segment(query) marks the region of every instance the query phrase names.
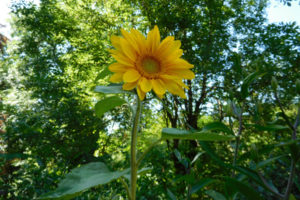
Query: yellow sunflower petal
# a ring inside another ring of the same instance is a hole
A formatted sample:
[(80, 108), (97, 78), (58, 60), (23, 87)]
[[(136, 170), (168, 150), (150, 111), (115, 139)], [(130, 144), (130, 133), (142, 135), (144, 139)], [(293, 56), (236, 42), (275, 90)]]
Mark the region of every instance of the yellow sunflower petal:
[(183, 50), (182, 49), (178, 49), (174, 51), (167, 56), (166, 55), (166, 60), (167, 62), (172, 61), (176, 59), (177, 59), (182, 56), (183, 52)]
[(126, 82), (134, 82), (138, 80), (141, 76), (139, 72), (134, 69), (132, 69), (128, 70), (128, 71), (124, 73), (123, 77), (123, 81)]
[(154, 91), (157, 95), (162, 95), (164, 94), (166, 89), (165, 86), (164, 82), (162, 80), (158, 79), (151, 79), (152, 86)]
[(134, 34), (133, 33), (129, 33), (123, 29), (121, 29), (121, 32), (124, 37), (128, 42), (133, 49), (138, 53), (140, 53), (140, 51), (139, 47), (137, 43), (137, 39), (136, 39)]
[(182, 90), (179, 91), (181, 92), (177, 95), (184, 99), (186, 99), (187, 98), (185, 92)]
[(140, 80), (140, 86), (142, 90), (142, 91), (147, 92), (149, 92), (152, 88), (152, 86), (151, 81), (144, 77), (143, 76)]
[(120, 40), (121, 37), (113, 35), (111, 37), (111, 42), (113, 46), (117, 49), (121, 49)]
[(155, 25), (153, 29), (148, 33), (147, 38), (147, 46), (149, 51), (153, 53), (154, 52), (155, 52), (158, 47), (160, 43), (160, 34), (157, 26)]
[(135, 62), (135, 61), (137, 57), (136, 51), (134, 49), (128, 42), (128, 41), (123, 38), (120, 39), (120, 45), (121, 43), (122, 50), (127, 57), (134, 62)]
[(156, 57), (160, 57), (161, 53), (165, 51), (167, 50), (165, 49), (171, 48), (174, 40), (174, 37), (173, 36), (169, 36), (165, 38), (160, 44), (157, 49), (154, 53), (155, 58)]
[(177, 94), (178, 92), (178, 90), (182, 89), (176, 84), (177, 83), (171, 80), (167, 80), (165, 79), (164, 81), (166, 88), (170, 93)]
[(178, 57), (174, 57), (174, 55), (178, 55), (182, 52), (179, 49), (179, 48), (181, 44), (181, 42), (177, 40), (175, 41), (170, 41), (170, 42), (169, 46), (165, 48), (161, 51), (159, 56), (165, 59), (168, 59), (166, 58), (170, 57), (174, 59), (175, 58), (179, 58), (179, 55)]
[(174, 80), (176, 81), (177, 84), (186, 89), (189, 89), (189, 87), (180, 80), (176, 80), (178, 81)]
[(112, 58), (113, 57), (120, 63), (126, 65), (131, 65), (129, 66), (134, 65), (134, 62), (128, 58), (121, 54), (112, 54)]
[(134, 29), (132, 29), (131, 32), (134, 36), (139, 49), (139, 54), (141, 55), (145, 53), (146, 49), (145, 44), (144, 46), (146, 39), (144, 35), (143, 35), (138, 31)]
[(166, 89), (171, 93), (177, 95), (181, 97), (185, 97), (185, 95), (184, 91), (180, 85), (175, 81), (170, 79), (163, 79), (164, 82), (166, 86)]
[(195, 74), (190, 70), (186, 69), (179, 69), (181, 70), (168, 71), (167, 73), (171, 75), (174, 75), (180, 78), (189, 79), (193, 79), (195, 78)]
[(113, 83), (118, 83), (123, 81), (123, 74), (125, 73), (117, 73), (113, 74), (110, 78), (109, 81)]
[(173, 81), (177, 83), (178, 85), (187, 89), (189, 89), (189, 87), (182, 82), (181, 78), (176, 77), (175, 75), (175, 77), (171, 75), (167, 75), (163, 74), (165, 75), (160, 75), (160, 77), (165, 81), (163, 82), (169, 81)]
[(181, 58), (176, 59), (171, 61), (164, 62), (165, 68), (168, 69), (189, 69), (194, 67), (194, 66), (185, 60)]
[(107, 68), (112, 72), (124, 72), (133, 67), (134, 66), (128, 66), (118, 63), (114, 63), (112, 64)]
[(155, 94), (161, 99), (163, 99), (164, 98), (164, 94)]
[(137, 93), (139, 97), (139, 98), (141, 101), (144, 100), (146, 93), (141, 90), (140, 87), (137, 87)]
[(135, 88), (137, 84), (137, 80), (136, 82), (124, 83), (122, 87), (123, 87), (123, 90), (131, 90)]

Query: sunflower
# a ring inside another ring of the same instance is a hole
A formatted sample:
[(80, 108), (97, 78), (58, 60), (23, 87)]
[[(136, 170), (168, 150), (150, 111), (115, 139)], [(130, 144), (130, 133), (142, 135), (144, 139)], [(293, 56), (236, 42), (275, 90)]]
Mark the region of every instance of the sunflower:
[(124, 90), (131, 90), (136, 88), (139, 98), (143, 100), (147, 92), (154, 91), (159, 98), (163, 98), (163, 97), (167, 89), (171, 93), (186, 99), (185, 93), (183, 88), (189, 89), (182, 81), (184, 79), (192, 79), (195, 77), (194, 73), (190, 70), (194, 66), (181, 58), (183, 51), (180, 47), (182, 43), (178, 40), (174, 40), (174, 36), (167, 36), (161, 43), (160, 38), (160, 34), (157, 26), (152, 30), (148, 33), (147, 38), (137, 30), (133, 29), (129, 32), (122, 29), (121, 32), (124, 37), (114, 36), (111, 37), (111, 41), (115, 49), (110, 50), (110, 52), (117, 62), (110, 65), (109, 70), (114, 73), (109, 80), (114, 83), (124, 82), (123, 87)]

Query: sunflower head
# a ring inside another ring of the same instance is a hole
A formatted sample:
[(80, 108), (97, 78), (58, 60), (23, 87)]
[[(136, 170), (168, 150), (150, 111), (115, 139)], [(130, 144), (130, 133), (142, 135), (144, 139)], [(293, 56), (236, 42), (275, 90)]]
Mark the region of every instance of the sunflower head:
[(115, 58), (117, 62), (110, 65), (108, 69), (114, 73), (109, 80), (114, 83), (124, 82), (123, 87), (124, 90), (131, 90), (136, 88), (139, 98), (143, 100), (147, 92), (153, 90), (159, 98), (163, 98), (163, 97), (167, 89), (171, 93), (186, 99), (185, 93), (183, 88), (189, 88), (181, 81), (184, 79), (192, 79), (196, 76), (194, 74), (190, 69), (194, 67), (185, 60), (181, 58), (183, 52), (180, 48), (181, 44), (179, 40), (174, 40), (174, 37), (170, 36), (166, 37), (163, 41), (160, 41), (160, 35), (157, 25), (149, 32), (146, 39), (138, 30), (133, 29), (129, 32), (121, 30), (123, 37), (115, 36), (111, 36), (111, 41), (115, 49), (110, 50), (111, 54)]

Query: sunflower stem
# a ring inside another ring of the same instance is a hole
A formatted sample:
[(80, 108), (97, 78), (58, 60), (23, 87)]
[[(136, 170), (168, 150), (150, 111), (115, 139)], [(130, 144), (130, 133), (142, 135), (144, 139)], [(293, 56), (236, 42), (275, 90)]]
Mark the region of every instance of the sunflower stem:
[(137, 168), (138, 168), (136, 160), (136, 156), (137, 134), (139, 125), (139, 121), (141, 112), (141, 101), (137, 95), (137, 101), (136, 110), (134, 114), (133, 126), (132, 130), (131, 139), (131, 173), (130, 186), (131, 200), (135, 200), (136, 198), (136, 191), (137, 183), (136, 185), (137, 179)]

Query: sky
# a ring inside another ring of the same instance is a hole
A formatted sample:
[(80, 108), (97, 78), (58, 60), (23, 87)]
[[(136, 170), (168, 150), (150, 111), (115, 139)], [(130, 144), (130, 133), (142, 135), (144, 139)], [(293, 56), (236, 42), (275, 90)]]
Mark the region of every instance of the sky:
[[(269, 23), (290, 22), (296, 21), (299, 26), (300, 26), (300, 7), (299, 2), (295, 1), (292, 2), (292, 6), (290, 7), (280, 2), (280, 0), (271, 0), (271, 2), (267, 10), (268, 19)], [(10, 38), (10, 33), (9, 16), (10, 9), (9, 8), (10, 5), (12, 0), (0, 0), (0, 24), (5, 25), (5, 27), (0, 27), (0, 33), (1, 33)], [(39, 2), (39, 0), (28, 0), (30, 1)], [(17, 1), (19, 0), (15, 0), (13, 1)]]

